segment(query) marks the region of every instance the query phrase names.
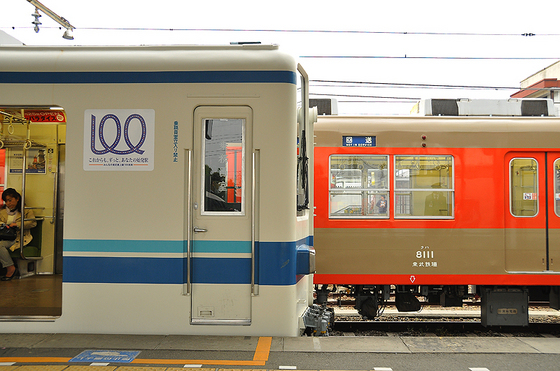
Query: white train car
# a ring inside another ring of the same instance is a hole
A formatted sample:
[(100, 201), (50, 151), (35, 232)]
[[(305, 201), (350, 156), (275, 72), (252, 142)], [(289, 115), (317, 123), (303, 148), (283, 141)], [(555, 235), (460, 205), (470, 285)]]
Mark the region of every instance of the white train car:
[[(0, 109), (23, 114), (30, 109), (46, 114), (54, 109), (65, 117), (66, 129), (58, 127), (58, 141), (66, 142), (62, 295), (62, 315), (32, 320), (2, 317), (1, 332), (53, 332), (84, 333), (257, 335), (298, 336), (303, 327), (302, 316), (312, 301), (312, 242), (312, 175), (305, 172), (312, 169), (312, 130), (307, 97), (307, 75), (294, 60), (271, 45), (232, 45), (226, 46), (98, 47), (40, 47), (18, 46), (0, 47)], [(44, 271), (53, 271), (43, 266), (50, 261), (46, 255), (41, 263)]]

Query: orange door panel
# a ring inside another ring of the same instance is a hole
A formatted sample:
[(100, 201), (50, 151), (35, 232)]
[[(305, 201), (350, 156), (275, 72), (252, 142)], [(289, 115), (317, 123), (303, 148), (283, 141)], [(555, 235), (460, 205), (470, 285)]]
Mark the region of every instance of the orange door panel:
[(506, 198), (505, 223), (505, 253), (506, 270), (510, 272), (535, 272), (560, 270), (560, 219), (556, 213), (560, 213), (560, 187), (558, 183), (560, 179), (560, 152), (512, 152), (507, 154), (505, 160), (506, 182), (504, 194)]
[(505, 267), (508, 272), (532, 272), (546, 270), (546, 184), (544, 176), (545, 170), (545, 153), (531, 152), (514, 152), (507, 154), (505, 160), (506, 182), (504, 194), (506, 198), (504, 214), (505, 214)]
[(547, 154), (547, 171), (548, 217), (548, 270), (553, 271), (560, 271), (560, 185), (560, 152), (552, 152)]

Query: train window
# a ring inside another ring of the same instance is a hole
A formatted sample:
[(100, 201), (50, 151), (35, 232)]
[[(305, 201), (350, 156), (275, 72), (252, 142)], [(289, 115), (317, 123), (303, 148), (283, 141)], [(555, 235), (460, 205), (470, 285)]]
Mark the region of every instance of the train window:
[(453, 157), (448, 155), (421, 156), (395, 155), (395, 218), (426, 218), (443, 219), (454, 218), (454, 194)]
[(389, 214), (388, 156), (378, 155), (362, 155), (358, 156), (340, 155), (331, 155), (330, 160), (330, 174), (329, 201), (330, 217), (353, 218), (388, 218)]
[(204, 119), (204, 155), (203, 159), (204, 177), (204, 189), (205, 195), (204, 212), (218, 212), (243, 213), (244, 165), (244, 155), (245, 145), (244, 141), (245, 119)]
[(513, 216), (522, 217), (532, 217), (537, 215), (538, 211), (538, 172), (537, 161), (532, 158), (515, 158), (510, 161), (510, 211)]
[(308, 144), (310, 146), (308, 133), (309, 129), (308, 125), (312, 125), (310, 115), (308, 95), (309, 87), (309, 81), (308, 76), (304, 69), (298, 64), (297, 70), (299, 78), (297, 80), (297, 87), (299, 94), (297, 104), (298, 113), (297, 114), (297, 171), (296, 175), (297, 193), (297, 213), (298, 217), (305, 216), (309, 207), (310, 199), (309, 188), (310, 184), (309, 173), (309, 169)]

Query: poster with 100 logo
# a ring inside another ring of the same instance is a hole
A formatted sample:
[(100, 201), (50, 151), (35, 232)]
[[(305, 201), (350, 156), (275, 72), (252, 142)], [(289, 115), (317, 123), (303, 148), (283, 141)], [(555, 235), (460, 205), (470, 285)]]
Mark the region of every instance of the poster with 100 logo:
[(123, 109), (91, 109), (85, 111), (84, 120), (84, 170), (89, 171), (151, 171), (154, 167), (154, 141), (155, 111), (151, 109), (139, 109), (135, 110)]

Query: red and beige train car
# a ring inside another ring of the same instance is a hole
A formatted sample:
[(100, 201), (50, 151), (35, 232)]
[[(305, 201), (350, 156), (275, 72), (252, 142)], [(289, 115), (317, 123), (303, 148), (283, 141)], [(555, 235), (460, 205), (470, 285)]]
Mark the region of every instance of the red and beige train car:
[[(550, 295), (551, 306), (558, 307), (557, 288), (560, 284), (560, 118), (525, 116), (478, 116), (475, 108), (473, 116), (348, 117), (319, 116), (315, 129), (315, 244), (317, 269), (314, 279), (320, 297), (334, 286), (348, 286), (356, 299), (356, 307), (362, 315), (373, 318), (389, 295), (395, 295), (397, 308), (403, 312), (420, 309), (420, 295), (447, 306), (459, 305), (469, 293), (482, 296), (482, 320), (485, 325), (527, 325), (527, 295)], [(538, 115), (542, 102), (509, 101), (506, 105), (519, 107), (519, 114)], [(434, 101), (428, 103), (436, 110), (439, 104), (462, 108), (459, 101)], [(550, 115), (551, 102), (545, 100), (543, 116)]]

